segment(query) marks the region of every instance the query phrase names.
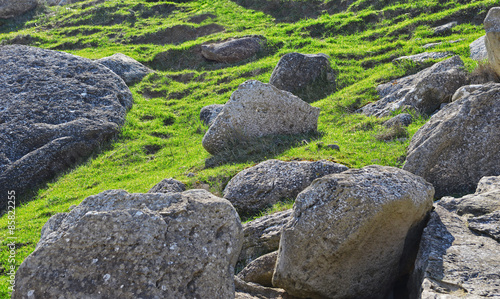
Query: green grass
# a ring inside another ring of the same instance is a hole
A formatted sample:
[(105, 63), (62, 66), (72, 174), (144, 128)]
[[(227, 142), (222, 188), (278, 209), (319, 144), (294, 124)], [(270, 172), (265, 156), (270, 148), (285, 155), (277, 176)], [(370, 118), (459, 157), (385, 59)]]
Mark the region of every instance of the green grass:
[[(55, 179), (34, 193), (34, 199), (16, 207), (17, 267), (33, 251), (40, 237), (41, 228), (51, 215), (68, 211), (70, 206), (79, 204), (85, 197), (110, 189), (124, 189), (130, 192), (145, 192), (164, 178), (173, 177), (186, 183), (189, 188), (208, 187), (214, 194), (221, 195), (229, 179), (243, 169), (266, 159), (299, 160), (327, 159), (355, 168), (373, 164), (401, 167), (410, 138), (428, 119), (420, 117), (398, 138), (380, 138), (388, 134), (382, 124), (383, 120), (355, 114), (355, 110), (378, 99), (375, 88), (379, 84), (417, 71), (422, 68), (411, 64), (393, 65), (391, 60), (400, 56), (424, 52), (422, 45), (433, 42), (445, 42), (431, 51), (452, 51), (461, 56), (470, 72), (477, 64), (469, 59), (469, 44), (483, 34), (482, 22), (488, 10), (500, 2), (491, 0), (467, 1), (388, 1), (358, 0), (348, 6), (346, 1), (239, 0), (181, 1), (93, 0), (60, 7), (41, 7), (14, 21), (0, 21), (0, 43), (19, 42), (39, 47), (64, 51), (95, 60), (119, 52), (132, 57), (157, 71), (130, 88), (135, 101), (120, 135), (85, 162)], [(252, 79), (268, 82), (273, 69), (281, 56), (289, 52), (324, 53), (330, 56), (330, 63), (337, 73), (337, 89), (315, 101), (311, 105), (321, 108), (318, 127), (319, 133), (300, 136), (281, 136), (265, 138), (244, 150), (236, 148), (214, 158), (201, 147), (201, 140), (207, 129), (199, 120), (199, 111), (204, 105), (225, 103), (242, 82)], [(248, 35), (259, 35), (266, 38), (267, 46), (261, 53), (240, 63), (220, 64), (205, 61), (196, 56), (196, 49), (203, 43)], [(6, 270), (9, 265), (6, 247), (7, 219), (5, 215), (0, 220), (0, 297), (6, 299), (9, 295)], [(431, 28), (457, 19), (459, 23), (448, 36), (433, 36)], [(340, 151), (332, 150), (317, 143), (339, 145)], [(183, 29), (181, 33), (174, 33), (173, 26)], [(459, 39), (457, 43), (446, 42)]]

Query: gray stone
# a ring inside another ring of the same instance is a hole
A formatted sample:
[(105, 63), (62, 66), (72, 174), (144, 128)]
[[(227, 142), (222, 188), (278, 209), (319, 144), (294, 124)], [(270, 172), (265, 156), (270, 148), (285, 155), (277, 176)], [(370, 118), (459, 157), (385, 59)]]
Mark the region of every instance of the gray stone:
[(384, 298), (391, 290), (395, 281), (402, 275), (409, 273), (420, 235), (425, 223), (426, 214), (431, 211), (434, 191), (431, 185), (419, 177), (400, 169), (373, 165), (358, 169), (351, 169), (342, 173), (325, 176), (314, 181), (309, 187), (299, 194), (294, 205), (292, 217), (282, 230), (279, 253), (273, 278), (273, 285), (284, 289), (292, 295), (300, 297), (317, 298), (366, 298), (368, 293), (370, 298)]
[(464, 64), (458, 55), (438, 63), (413, 75), (397, 79), (387, 83), (377, 86), (377, 91), (380, 97), (379, 101), (367, 105), (360, 109), (361, 112), (369, 116), (384, 117), (389, 116), (394, 111), (401, 109), (406, 106), (411, 106), (421, 113), (430, 115), (435, 110), (439, 108), (441, 104), (449, 102), (455, 91), (460, 87), (467, 84), (468, 80), (468, 73), (463, 69)]
[(224, 107), (224, 105), (220, 104), (214, 104), (203, 107), (200, 112), (200, 120), (206, 125), (210, 127), (214, 121), (216, 117), (217, 117)]
[(134, 59), (121, 53), (118, 53), (111, 56), (102, 58), (95, 61), (104, 65), (110, 69), (124, 80), (126, 84), (130, 85), (141, 81), (145, 76), (153, 71), (145, 66)]
[(412, 123), (413, 119), (414, 118), (410, 115), (412, 114), (405, 113), (401, 113), (403, 114), (399, 114), (384, 122), (384, 125), (389, 128), (390, 127), (398, 126), (402, 127), (406, 127), (410, 125)]
[(242, 267), (259, 257), (265, 254), (278, 250), (281, 234), (281, 230), (284, 224), (288, 222), (291, 216), (292, 209), (275, 213), (271, 215), (264, 216), (249, 222), (243, 224), (243, 231), (244, 237), (242, 248), (238, 260), (238, 266)]
[(313, 180), (328, 174), (337, 173), (347, 170), (346, 166), (328, 161), (324, 160), (315, 162), (305, 161), (298, 162), (294, 161), (287, 162), (278, 160), (268, 160), (246, 169), (234, 176), (228, 183), (224, 190), (224, 198), (229, 200), (240, 214), (247, 215), (255, 214), (276, 203), (284, 201), (294, 200), (298, 193), (310, 185)]
[(443, 44), (443, 42), (436, 42), (434, 43), (429, 43), (422, 46), (422, 48), (428, 50), (426, 49), (431, 49)]
[(309, 87), (311, 87), (313, 92), (317, 90), (311, 85), (321, 83), (318, 89), (325, 89), (325, 85), (335, 86), (336, 77), (329, 63), (329, 57), (325, 54), (303, 54), (294, 52), (286, 54), (280, 59), (273, 71), (270, 79), (270, 83), (280, 89), (291, 92), (297, 95)]
[(238, 273), (238, 277), (247, 282), (257, 283), (258, 284), (267, 287), (272, 287), (272, 279), (278, 253), (276, 250), (275, 252), (269, 253), (262, 256), (249, 263), (242, 271)]
[[(4, 188), (21, 193), (28, 189), (32, 189), (82, 160), (118, 133), (125, 120), (126, 111), (132, 106), (132, 95), (121, 78), (104, 66), (87, 59), (60, 52), (18, 45), (0, 47), (0, 82), (6, 83), (0, 85), (0, 151), (1, 155), (0, 164), (0, 194), (4, 194)], [(0, 202), (0, 209), (6, 204), (3, 198)]]
[(488, 58), (488, 55), (485, 43), (485, 36), (481, 36), (470, 44), (469, 48), (470, 50), (470, 58), (476, 60), (476, 61), (480, 61), (484, 60)]
[(432, 28), (434, 36), (435, 35), (442, 35), (449, 34), (452, 32), (452, 28), (456, 26), (458, 22), (454, 21), (443, 25)]
[(445, 58), (454, 55), (454, 53), (450, 52), (422, 52), (424, 53), (416, 54), (417, 55), (404, 56), (397, 58), (393, 60), (393, 63), (399, 63), (404, 62), (411, 61), (417, 64), (418, 65), (422, 64), (430, 60), (435, 60)]
[(148, 193), (161, 193), (178, 192), (182, 192), (186, 190), (186, 188), (185, 184), (179, 181), (172, 178), (167, 178), (169, 179), (164, 179), (149, 190)]
[(500, 215), (500, 188), (483, 189), (478, 188), (474, 194), (467, 195), (462, 198), (445, 197), (435, 204), (435, 209), (422, 237), (414, 271), (411, 276), (409, 285), (411, 298), (420, 298), (424, 299), (437, 298), (496, 298), (500, 293), (500, 247), (499, 241)]
[(38, 3), (37, 0), (0, 0), (0, 19), (6, 19), (15, 17), (20, 15), (36, 7)]
[(328, 144), (327, 147), (333, 150), (335, 150), (340, 151), (340, 147), (338, 145), (334, 144)]
[(467, 85), (463, 86), (456, 90), (452, 97), (452, 102), (462, 99), (462, 98), (470, 96), (470, 95), (473, 91), (477, 90), (482, 87), (482, 84), (475, 84), (471, 85)]
[(280, 90), (273, 86), (254, 80), (243, 82), (232, 95), (229, 101), (225, 104), (223, 109), (205, 135), (202, 142), (204, 148), (213, 155), (228, 149), (239, 142), (249, 142), (263, 136), (287, 134), (297, 134), (317, 131), (317, 122), (320, 109), (310, 105), (288, 92)]
[(235, 276), (235, 286), (236, 288), (235, 299), (295, 299), (296, 297), (291, 296), (282, 289), (266, 287), (253, 283), (247, 282), (243, 280), (237, 276)]
[(500, 7), (492, 7), (489, 11), (484, 21), (484, 26), (486, 34), (485, 39), (485, 44), (488, 56), (488, 60), (490, 65), (497, 75), (500, 76)]
[(241, 61), (251, 57), (261, 50), (262, 45), (266, 41), (261, 37), (246, 37), (242, 38), (232, 39), (221, 43), (210, 44), (201, 46), (201, 53), (206, 59), (224, 63), (233, 63)]
[(45, 227), (36, 250), (24, 260), (16, 274), (16, 288), (12, 298), (108, 298), (234, 298), (234, 268), (242, 241), (242, 227), (237, 213), (228, 201), (203, 190), (191, 190), (179, 193), (130, 194), (122, 190), (110, 190), (87, 198), (63, 218), (57, 215), (57, 221), (53, 221), (50, 228)]
[(493, 176), (500, 175), (500, 136), (499, 132), (500, 122), (500, 84), (488, 83), (464, 97), (451, 103), (431, 117), (429, 121), (416, 132), (410, 143), (404, 169), (422, 177), (434, 185), (437, 197), (459, 193), (472, 193), (480, 179), (484, 176)]

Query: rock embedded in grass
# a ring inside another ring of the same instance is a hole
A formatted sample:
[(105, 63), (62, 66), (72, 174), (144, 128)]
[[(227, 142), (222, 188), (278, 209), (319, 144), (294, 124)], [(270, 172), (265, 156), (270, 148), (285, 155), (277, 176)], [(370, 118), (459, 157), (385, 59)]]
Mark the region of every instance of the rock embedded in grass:
[(201, 53), (206, 59), (224, 63), (233, 63), (241, 61), (247, 59), (251, 57), (261, 50), (263, 42), (264, 44), (266, 40), (262, 37), (245, 37), (241, 38), (231, 39), (227, 41), (219, 43), (206, 44), (201, 46)]
[(481, 36), (470, 44), (469, 48), (470, 50), (470, 58), (478, 61), (482, 61), (488, 58), (488, 54), (485, 43), (485, 36)]
[(317, 131), (317, 123), (320, 109), (311, 106), (299, 98), (288, 92), (280, 90), (273, 86), (254, 80), (243, 82), (230, 98), (203, 138), (202, 145), (209, 153), (214, 154), (229, 150), (240, 143), (248, 144), (260, 137), (273, 135), (300, 134)]
[(95, 62), (102, 64), (110, 69), (124, 80), (126, 84), (130, 85), (141, 81), (145, 76), (153, 71), (145, 66), (134, 59), (121, 53), (117, 53), (113, 55), (96, 60)]
[(186, 188), (185, 184), (179, 181), (172, 178), (167, 178), (169, 179), (164, 179), (154, 186), (147, 192), (150, 193), (163, 193), (178, 192), (182, 192), (186, 190)]
[(484, 26), (486, 33), (485, 42), (486, 48), (488, 55), (488, 59), (489, 63), (498, 76), (500, 76), (500, 7), (492, 7), (489, 11), (484, 21)]
[(230, 203), (203, 190), (191, 190), (179, 193), (130, 194), (122, 190), (110, 190), (87, 198), (69, 213), (57, 216), (56, 221), (49, 221), (51, 228), (45, 228), (36, 250), (24, 260), (16, 274), (16, 288), (12, 298), (28, 298), (30, 293), (37, 298), (234, 298), (234, 268), (242, 243), (242, 227), (238, 215)]
[(448, 51), (446, 52), (425, 52), (418, 54), (407, 56), (405, 56), (399, 57), (393, 60), (393, 63), (397, 63), (396, 64), (408, 61), (410, 61), (416, 64), (417, 65), (421, 65), (430, 60), (436, 59), (440, 59), (448, 57), (453, 55), (453, 53)]
[(449, 104), (442, 110), (432, 116), (429, 121), (416, 132), (409, 145), (404, 169), (422, 177), (434, 185), (437, 197), (461, 193), (473, 192), (482, 176), (500, 175), (500, 136), (499, 132), (500, 124), (500, 83), (489, 83), (481, 86), (477, 89)]
[[(5, 83), (0, 86), (0, 97), (3, 101), (0, 105), (0, 158), (0, 193), (4, 194), (5, 189), (14, 190), (19, 194), (33, 188), (81, 161), (117, 134), (124, 123), (127, 110), (131, 108), (133, 99), (130, 91), (122, 79), (106, 67), (91, 60), (60, 52), (18, 45), (0, 47), (0, 81)], [(0, 210), (5, 203), (3, 198), (0, 202)]]
[(273, 286), (284, 289), (292, 295), (304, 298), (366, 298), (367, 294), (372, 298), (386, 298), (397, 279), (409, 272), (412, 261), (411, 257), (415, 255), (420, 235), (425, 224), (425, 219), (432, 207), (434, 190), (432, 186), (421, 178), (403, 170), (391, 167), (375, 166), (368, 166), (361, 169), (353, 169), (337, 174), (328, 175), (316, 180), (306, 189), (299, 194), (294, 205), (292, 217), (282, 230), (279, 252), (273, 279)]

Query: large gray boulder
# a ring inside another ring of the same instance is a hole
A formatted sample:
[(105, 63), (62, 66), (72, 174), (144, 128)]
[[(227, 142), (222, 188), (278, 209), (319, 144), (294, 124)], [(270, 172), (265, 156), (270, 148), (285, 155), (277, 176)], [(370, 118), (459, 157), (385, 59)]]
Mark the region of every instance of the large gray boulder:
[[(87, 156), (117, 133), (124, 122), (126, 112), (132, 105), (132, 95), (123, 80), (106, 67), (91, 60), (60, 52), (18, 45), (0, 47), (0, 83), (0, 111), (0, 194), (4, 194), (5, 187), (20, 193), (32, 188), (70, 167)], [(5, 204), (3, 196), (0, 202), (0, 210)]]
[(328, 175), (316, 180), (305, 190), (298, 195), (294, 207), (292, 217), (282, 230), (279, 252), (273, 279), (273, 285), (284, 289), (292, 295), (305, 298), (386, 298), (394, 283), (401, 275), (408, 274), (425, 221), (426, 216), (432, 208), (434, 190), (431, 185), (418, 176), (397, 168), (378, 166), (368, 166), (361, 169), (352, 169), (338, 174)]
[(87, 198), (69, 213), (59, 215), (45, 226), (40, 240), (34, 252), (24, 260), (16, 274), (16, 289), (12, 298), (228, 298), (234, 298), (234, 268), (242, 242), (242, 232), (241, 223), (235, 210), (227, 200), (215, 196), (204, 190), (191, 190), (179, 193), (130, 194), (121, 190), (110, 190)]
[(142, 80), (145, 76), (153, 71), (145, 66), (134, 59), (121, 53), (117, 53), (113, 55), (96, 60), (95, 62), (100, 63), (104, 65), (110, 69), (124, 80), (126, 84), (130, 85), (138, 82)]
[(485, 44), (488, 56), (488, 60), (492, 68), (499, 77), (500, 75), (500, 7), (492, 7), (489, 11), (484, 21), (484, 26), (486, 34), (485, 37)]
[(475, 60), (477, 61), (481, 61), (487, 58), (488, 58), (488, 54), (485, 43), (485, 36), (481, 36), (470, 44), (469, 48), (470, 50), (470, 58)]
[(244, 38), (231, 39), (227, 41), (220, 43), (216, 43), (204, 45), (201, 46), (201, 53), (204, 58), (215, 61), (225, 63), (233, 63), (241, 61), (251, 57), (261, 50), (262, 44), (266, 41), (259, 37), (242, 37)]
[(294, 200), (298, 193), (310, 185), (313, 180), (328, 174), (338, 173), (348, 169), (346, 166), (325, 160), (312, 162), (308, 161), (292, 161), (288, 162), (277, 160), (268, 160), (246, 169), (240, 172), (229, 181), (224, 190), (223, 196), (230, 201), (239, 213), (245, 215), (250, 215), (255, 214), (279, 202)]
[(241, 142), (249, 142), (263, 136), (285, 134), (296, 134), (305, 133), (317, 130), (317, 122), (320, 109), (310, 105), (288, 92), (280, 90), (273, 86), (254, 80), (243, 82), (232, 95), (205, 135), (202, 142), (203, 146), (209, 153), (214, 154), (224, 151)]
[(404, 169), (422, 177), (434, 185), (437, 197), (459, 193), (472, 193), (480, 179), (484, 176), (493, 176), (500, 175), (500, 115), (500, 84), (487, 83), (447, 105), (440, 111), (431, 117), (429, 121), (416, 132), (410, 143)]
[(0, 19), (6, 19), (15, 17), (24, 13), (36, 7), (38, 4), (37, 0), (0, 0)]
[(292, 52), (284, 55), (279, 61), (272, 73), (269, 83), (280, 89), (291, 92), (296, 95), (303, 97), (308, 101), (310, 97), (309, 93), (321, 93), (321, 91), (327, 91), (334, 87), (336, 78), (335, 74), (329, 63), (329, 57), (325, 54), (304, 54)]
[[(438, 298), (497, 298), (500, 293), (500, 241), (498, 233), (500, 226), (500, 177), (486, 177), (481, 180), (475, 193), (459, 198), (445, 197), (436, 203), (429, 222), (423, 234), (414, 270), (411, 276), (409, 285), (411, 298), (433, 299)], [(496, 180), (496, 186), (490, 182)]]
[(389, 116), (395, 111), (401, 109), (406, 106), (410, 106), (424, 114), (430, 114), (440, 107), (442, 103), (448, 103), (456, 90), (468, 82), (467, 71), (463, 69), (464, 64), (458, 55), (438, 63), (413, 75), (397, 79), (387, 83), (377, 86), (377, 91), (381, 99), (362, 107), (359, 111), (369, 116), (384, 117)]

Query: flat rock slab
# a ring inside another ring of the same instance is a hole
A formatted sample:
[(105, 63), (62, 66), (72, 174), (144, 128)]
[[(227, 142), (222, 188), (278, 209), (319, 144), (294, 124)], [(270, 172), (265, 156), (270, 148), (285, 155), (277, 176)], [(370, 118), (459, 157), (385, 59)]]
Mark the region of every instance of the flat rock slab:
[(494, 83), (487, 83), (449, 104), (431, 117), (429, 121), (416, 132), (412, 138), (408, 149), (407, 158), (403, 169), (423, 177), (436, 188), (436, 197), (440, 197), (460, 193), (469, 193), (474, 191), (479, 180), (484, 176), (493, 176), (500, 175), (500, 133), (498, 129), (500, 125), (500, 84)]
[[(431, 219), (424, 231), (414, 270), (411, 276), (410, 283), (411, 298), (429, 299), (434, 298), (496, 298), (500, 293), (500, 245), (498, 237), (498, 232), (500, 225), (500, 188), (484, 188), (479, 186), (475, 193), (459, 198), (446, 197), (434, 204), (435, 208), (431, 215)], [(493, 178), (498, 181), (500, 177), (485, 177), (486, 181)]]
[(311, 106), (299, 98), (288, 92), (280, 90), (271, 85), (254, 80), (243, 82), (232, 95), (203, 138), (202, 145), (209, 153), (214, 154), (227, 150), (241, 142), (250, 142), (262, 136), (308, 133), (317, 130), (317, 122), (320, 109)]
[(0, 47), (0, 82), (4, 82), (0, 87), (0, 173), (0, 192), (5, 188), (21, 193), (29, 188), (33, 188), (72, 166), (87, 156), (117, 133), (125, 120), (126, 111), (132, 106), (132, 95), (123, 80), (106, 67), (91, 60), (60, 52), (18, 45)]
[(201, 46), (201, 53), (204, 58), (215, 61), (225, 63), (233, 63), (241, 61), (247, 59), (251, 57), (261, 50), (263, 42), (264, 44), (266, 40), (262, 37), (244, 37), (242, 38), (232, 39), (228, 41), (223, 42), (204, 45)]
[(408, 56), (404, 56), (397, 58), (393, 60), (393, 63), (400, 63), (408, 61), (411, 61), (417, 64), (422, 64), (430, 60), (436, 59), (440, 59), (448, 57), (454, 55), (452, 52), (424, 52), (422, 53)]
[(371, 103), (361, 108), (359, 112), (369, 116), (383, 117), (390, 116), (393, 112), (408, 106), (415, 108), (418, 112), (429, 115), (441, 106), (442, 103), (450, 102), (452, 96), (457, 89), (467, 83), (467, 73), (463, 68), (464, 64), (458, 55), (438, 63), (413, 75), (408, 76), (380, 85), (376, 88), (380, 98), (377, 102)]
[(145, 66), (134, 59), (121, 53), (118, 53), (111, 56), (102, 58), (95, 61), (104, 65), (110, 69), (118, 75), (124, 80), (126, 84), (133, 84), (138, 82), (142, 80), (145, 76), (153, 71)]
[(235, 210), (227, 200), (215, 196), (204, 190), (191, 190), (179, 193), (130, 194), (122, 190), (110, 190), (87, 198), (70, 212), (52, 217), (43, 228), (41, 239), (33, 253), (25, 259), (16, 274), (16, 290), (11, 298), (234, 298), (234, 267), (241, 246), (242, 236), (241, 222)]
[(24, 13), (36, 7), (38, 4), (37, 0), (0, 0), (0, 19), (6, 19), (15, 17)]

